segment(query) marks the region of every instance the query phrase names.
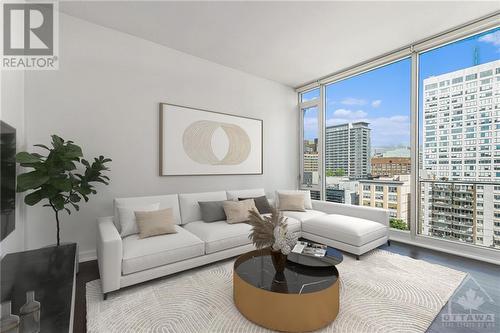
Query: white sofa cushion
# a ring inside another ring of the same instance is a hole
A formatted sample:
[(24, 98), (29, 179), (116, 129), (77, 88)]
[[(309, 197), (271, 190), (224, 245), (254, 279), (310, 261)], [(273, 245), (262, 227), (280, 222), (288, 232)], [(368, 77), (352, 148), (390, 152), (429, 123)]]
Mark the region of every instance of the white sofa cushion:
[(264, 189), (248, 189), (244, 190), (234, 190), (226, 191), (228, 200), (238, 200), (238, 198), (251, 198), (264, 196), (266, 195)]
[(290, 217), (285, 217), (286, 219), (287, 227), (289, 231), (293, 232), (297, 232), (300, 234), (301, 234), (302, 228), (302, 223), (300, 220)]
[(293, 211), (282, 211), (283, 215), (286, 217), (288, 217), (296, 219), (302, 222), (306, 221), (312, 218), (319, 216), (326, 215), (326, 213), (316, 210), (306, 210), (305, 212)]
[(355, 246), (361, 246), (375, 240), (387, 235), (388, 231), (387, 227), (379, 223), (365, 219), (335, 214), (327, 215), (318, 216), (308, 220), (302, 224), (302, 231), (334, 240), (340, 241)]
[(187, 230), (192, 233), (205, 242), (205, 253), (207, 254), (216, 252), (227, 249), (249, 244), (252, 242), (248, 237), (252, 227), (246, 223), (229, 224), (224, 221), (220, 221), (208, 223), (201, 221), (195, 221), (182, 226)]
[(190, 222), (202, 220), (202, 216), (200, 207), (197, 201), (220, 201), (227, 200), (227, 196), (225, 191), (220, 191), (216, 192), (191, 193), (183, 194), (179, 194), (179, 204), (181, 213), (182, 225)]
[(172, 263), (203, 255), (205, 246), (204, 242), (197, 237), (176, 224), (175, 228), (177, 233), (173, 234), (169, 234), (140, 239), (137, 234), (123, 238), (123, 247), (122, 270), (123, 274), (128, 274)]
[(304, 196), (304, 205), (306, 210), (308, 209), (312, 209), (312, 201), (310, 193), (310, 190), (277, 190), (275, 194), (275, 204), (278, 209), (279, 207), (279, 193), (286, 194), (295, 194), (302, 193)]
[(159, 209), (172, 208), (174, 217), (176, 224), (181, 224), (181, 217), (179, 207), (179, 202), (177, 194), (170, 194), (172, 195), (149, 196), (141, 197), (119, 198), (114, 199), (114, 223), (118, 231), (121, 231), (119, 220), (118, 207), (134, 207), (147, 205), (152, 204), (159, 203)]
[[(286, 219), (287, 226), (288, 230), (292, 231), (293, 232), (301, 232), (301, 221), (295, 218), (291, 217), (284, 216)], [(271, 214), (262, 214), (262, 216), (271, 216)]]
[(298, 220), (294, 218), (287, 217), (286, 221), (288, 230), (294, 232), (300, 232), (301, 230), (301, 222)]

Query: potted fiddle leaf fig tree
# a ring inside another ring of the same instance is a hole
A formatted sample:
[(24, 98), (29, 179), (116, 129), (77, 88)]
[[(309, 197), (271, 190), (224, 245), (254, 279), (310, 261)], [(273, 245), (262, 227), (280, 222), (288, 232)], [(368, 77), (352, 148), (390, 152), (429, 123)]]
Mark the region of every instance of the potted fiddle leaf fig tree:
[(57, 246), (60, 246), (60, 212), (65, 211), (71, 215), (71, 208), (77, 211), (79, 210), (79, 202), (83, 199), (86, 203), (91, 195), (97, 193), (94, 183), (100, 183), (108, 185), (109, 179), (103, 172), (109, 170), (105, 165), (112, 160), (100, 155), (91, 163), (83, 158), (82, 149), (71, 141), (66, 141), (56, 135), (52, 135), (51, 148), (41, 144), (34, 145), (46, 150), (47, 154), (43, 155), (36, 153), (21, 152), (16, 155), (16, 160), (22, 167), (34, 169), (28, 172), (21, 174), (17, 177), (17, 192), (31, 191), (24, 197), (24, 201), (28, 206), (33, 206), (41, 202), (44, 207), (48, 207), (54, 211), (57, 229)]

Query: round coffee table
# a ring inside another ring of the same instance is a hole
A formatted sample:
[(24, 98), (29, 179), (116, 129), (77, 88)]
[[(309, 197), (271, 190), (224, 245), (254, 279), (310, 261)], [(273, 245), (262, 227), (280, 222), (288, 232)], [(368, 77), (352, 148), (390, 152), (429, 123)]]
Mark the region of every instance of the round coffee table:
[[(342, 261), (342, 254), (337, 250), (329, 248), (332, 255), (321, 258), (292, 254), (288, 257), (285, 270), (282, 274), (277, 273), (273, 266), (269, 250), (257, 250), (246, 253), (238, 257), (234, 265), (233, 280), (233, 295), (235, 304), (239, 311), (249, 320), (263, 327), (275, 330), (289, 332), (298, 332), (313, 331), (328, 325), (335, 319), (339, 311), (339, 273), (335, 266)], [(336, 256), (336, 260), (331, 258)]]

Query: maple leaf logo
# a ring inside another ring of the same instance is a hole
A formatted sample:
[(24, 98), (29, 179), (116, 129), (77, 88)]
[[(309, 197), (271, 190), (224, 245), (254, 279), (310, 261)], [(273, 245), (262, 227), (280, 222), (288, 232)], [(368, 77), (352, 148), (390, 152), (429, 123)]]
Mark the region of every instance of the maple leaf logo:
[(470, 312), (473, 310), (478, 310), (478, 309), (484, 302), (484, 301), (483, 297), (476, 295), (475, 291), (471, 289), (470, 289), (465, 293), (465, 297), (461, 295), (458, 299), (457, 303), (461, 305), (464, 309), (465, 310), (469, 310)]

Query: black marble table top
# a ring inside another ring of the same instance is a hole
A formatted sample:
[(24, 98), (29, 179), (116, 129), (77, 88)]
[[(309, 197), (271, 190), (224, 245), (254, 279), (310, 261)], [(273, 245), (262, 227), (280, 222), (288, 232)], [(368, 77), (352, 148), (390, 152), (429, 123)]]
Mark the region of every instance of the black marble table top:
[(1, 302), (12, 301), (12, 313), (18, 316), (20, 307), (26, 302), (26, 291), (35, 290), (35, 300), (40, 302), (40, 333), (69, 332), (71, 325), (72, 304), (75, 270), (76, 243), (62, 245), (58, 247), (54, 246), (33, 250), (8, 254), (1, 260)]
[(274, 292), (293, 294), (300, 294), (316, 292), (327, 288), (333, 285), (338, 279), (338, 272), (334, 265), (322, 266), (309, 266), (297, 263), (291, 261), (287, 261), (285, 269), (282, 274), (276, 272), (269, 252), (264, 250), (257, 250), (245, 254), (237, 260), (234, 273), (246, 282), (258, 288)]

